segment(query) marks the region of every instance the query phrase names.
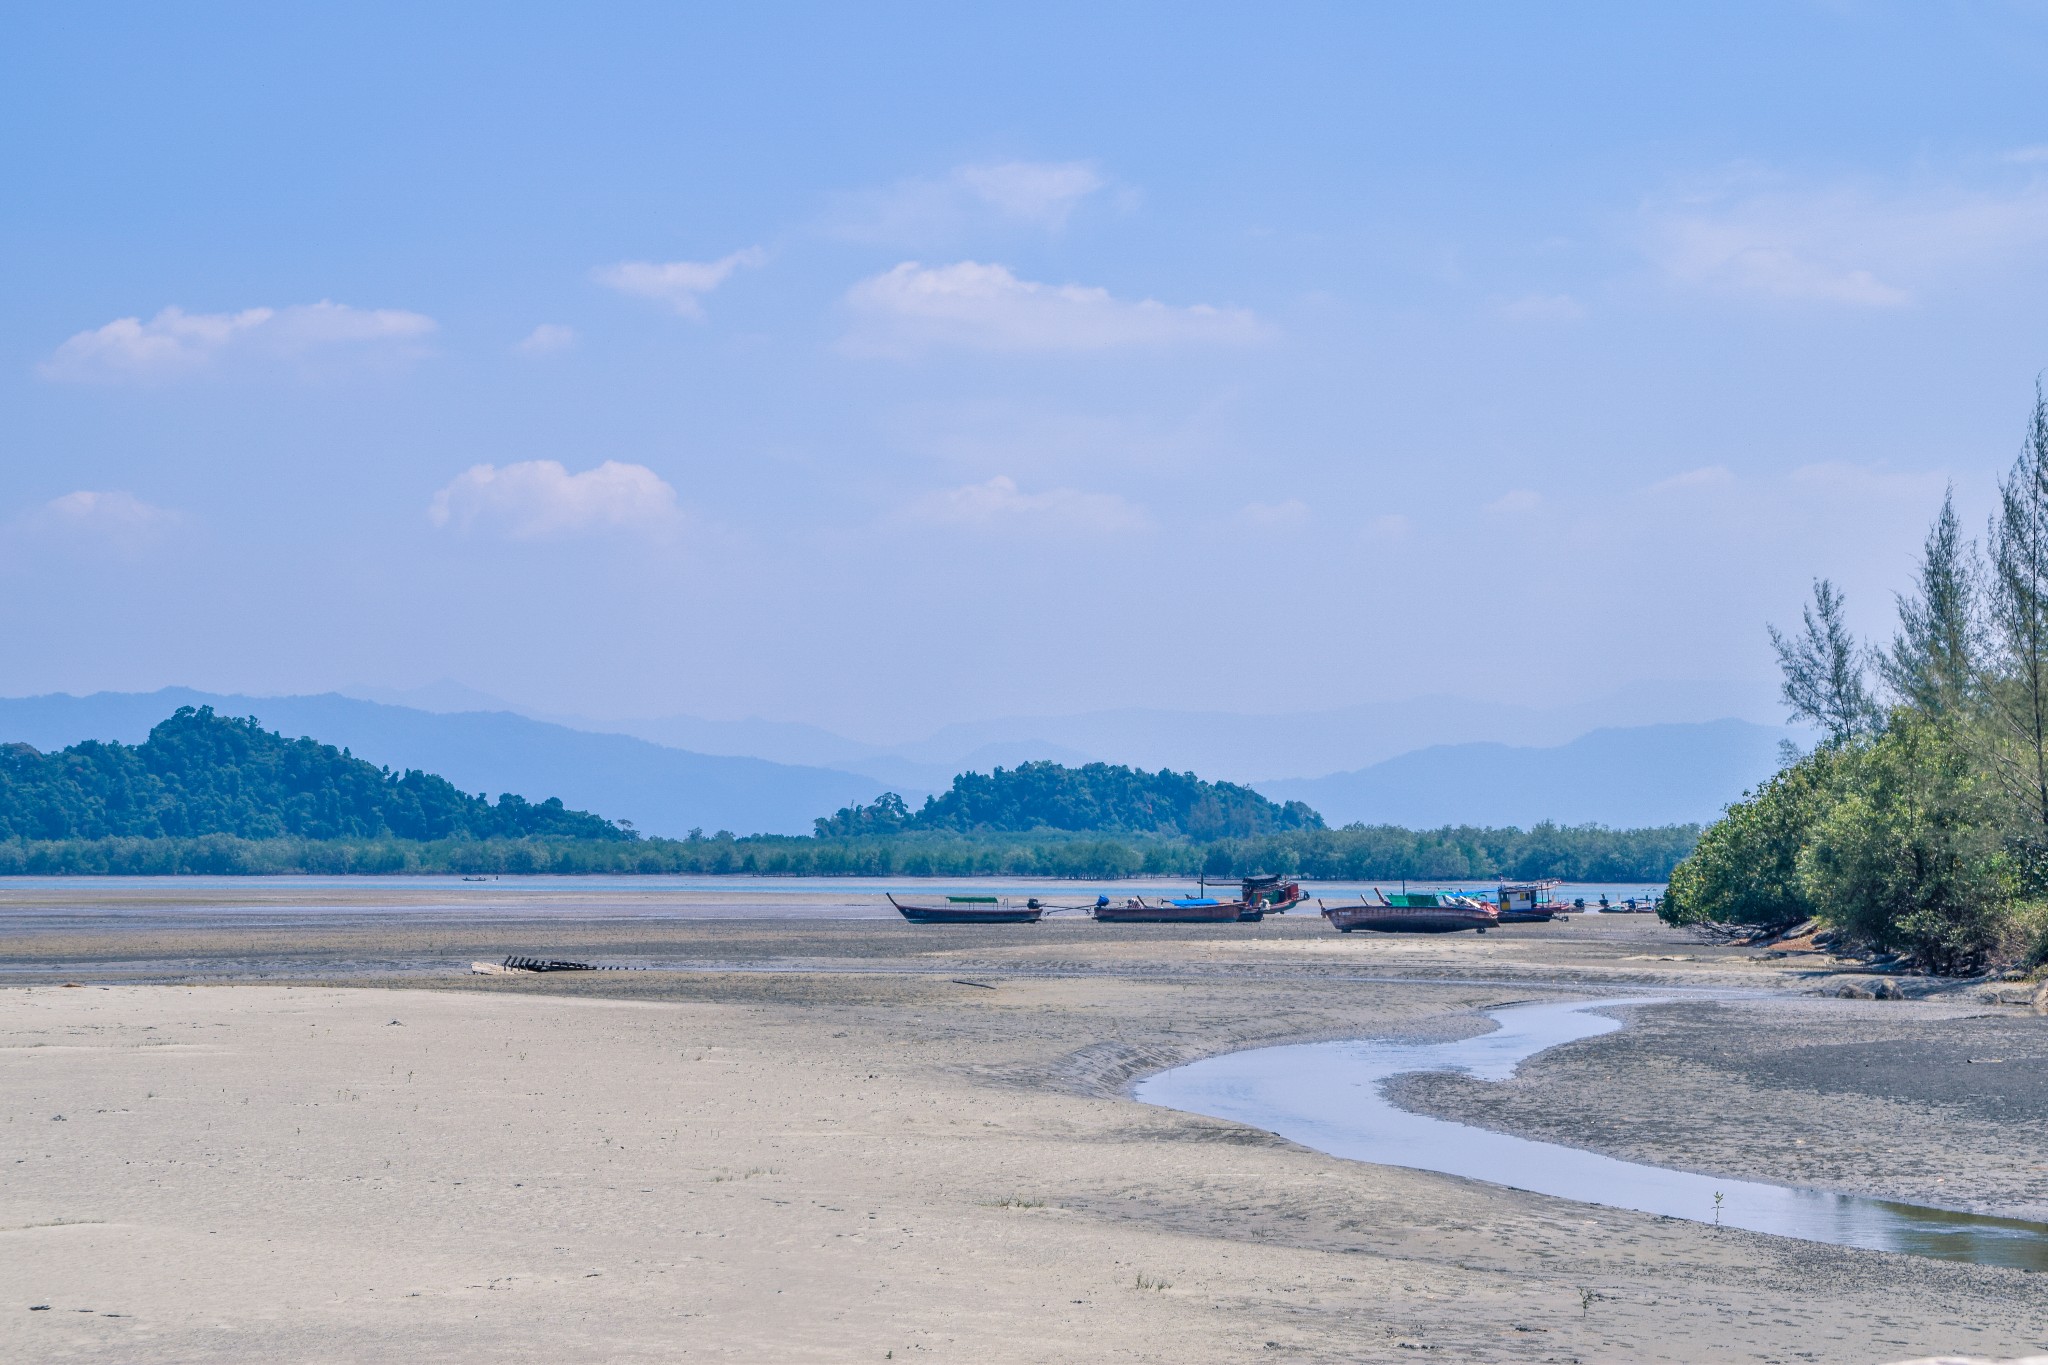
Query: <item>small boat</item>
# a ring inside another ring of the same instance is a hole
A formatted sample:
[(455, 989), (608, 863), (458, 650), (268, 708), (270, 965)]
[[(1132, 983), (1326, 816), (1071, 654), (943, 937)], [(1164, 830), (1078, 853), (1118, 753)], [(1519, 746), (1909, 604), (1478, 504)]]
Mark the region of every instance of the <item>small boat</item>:
[(1427, 892), (1399, 893), (1391, 897), (1376, 890), (1378, 904), (1363, 900), (1355, 904), (1331, 906), (1319, 901), (1324, 917), (1340, 932), (1348, 933), (1360, 929), (1381, 932), (1412, 933), (1444, 933), (1472, 929), (1483, 932), (1501, 922), (1497, 909), (1470, 897)]
[(1242, 879), (1239, 920), (1247, 922), (1258, 922), (1267, 914), (1284, 914), (1290, 907), (1307, 899), (1297, 880), (1285, 879), (1278, 875), (1255, 875)]
[(1094, 919), (1107, 923), (1217, 923), (1236, 922), (1245, 908), (1243, 901), (1196, 897), (1147, 901), (1144, 897), (1133, 896), (1121, 903), (1098, 904), (1094, 911)]
[(1504, 883), (1499, 887), (1497, 903), (1499, 922), (1503, 924), (1549, 922), (1557, 915), (1571, 913), (1571, 906), (1553, 902), (1551, 894), (1561, 883), (1553, 878), (1528, 882)]
[(947, 897), (946, 905), (918, 905), (898, 901), (891, 893), (884, 893), (892, 906), (910, 923), (972, 924), (1037, 923), (1044, 913), (1044, 908), (1035, 901), (1023, 906), (1005, 904), (995, 897)]

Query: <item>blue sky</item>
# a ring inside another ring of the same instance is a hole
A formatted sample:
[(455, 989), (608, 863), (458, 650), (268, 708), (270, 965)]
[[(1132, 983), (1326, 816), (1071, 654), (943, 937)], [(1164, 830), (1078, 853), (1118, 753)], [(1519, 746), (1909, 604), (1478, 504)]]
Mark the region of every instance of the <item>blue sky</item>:
[(1136, 705), (1288, 712), (1434, 692), (1561, 705), (1626, 685), (1720, 684), (1770, 717), (1766, 620), (1790, 621), (1814, 573), (1838, 577), (1862, 626), (1879, 633), (1946, 482), (1975, 521), (2017, 447), (2048, 333), (2048, 6), (1784, 4), (1683, 6), (904, 6), (17, 6), (0, 20), (0, 246), (8, 263), (0, 322), (0, 693), (189, 685), (254, 693), (416, 685), (444, 676), (544, 711), (796, 718), (883, 740), (974, 717)]

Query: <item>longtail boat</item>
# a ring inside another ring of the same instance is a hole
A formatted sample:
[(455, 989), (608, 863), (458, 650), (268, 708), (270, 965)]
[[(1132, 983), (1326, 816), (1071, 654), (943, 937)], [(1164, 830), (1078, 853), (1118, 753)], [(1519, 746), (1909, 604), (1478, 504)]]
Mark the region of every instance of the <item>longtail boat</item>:
[(1360, 929), (1381, 932), (1412, 933), (1443, 933), (1474, 929), (1483, 932), (1501, 922), (1496, 908), (1468, 897), (1433, 893), (1398, 893), (1392, 897), (1377, 891), (1378, 903), (1362, 900), (1356, 904), (1330, 906), (1318, 901), (1325, 918), (1340, 932), (1348, 933)]
[(994, 897), (948, 897), (945, 905), (909, 904), (898, 900), (890, 893), (884, 893), (892, 906), (910, 923), (973, 924), (1037, 923), (1044, 913), (1044, 907), (1035, 901), (1023, 906), (1003, 903)]
[(1254, 875), (1242, 879), (1239, 920), (1247, 922), (1258, 922), (1267, 914), (1284, 914), (1290, 907), (1307, 899), (1297, 880), (1283, 878), (1277, 875)]
[(1221, 923), (1237, 921), (1245, 907), (1243, 901), (1196, 897), (1148, 901), (1134, 895), (1121, 903), (1098, 904), (1094, 911), (1096, 921), (1111, 923)]
[(1501, 884), (1497, 900), (1499, 921), (1503, 924), (1549, 922), (1557, 915), (1571, 912), (1571, 907), (1554, 901), (1551, 894), (1560, 883), (1554, 879)]

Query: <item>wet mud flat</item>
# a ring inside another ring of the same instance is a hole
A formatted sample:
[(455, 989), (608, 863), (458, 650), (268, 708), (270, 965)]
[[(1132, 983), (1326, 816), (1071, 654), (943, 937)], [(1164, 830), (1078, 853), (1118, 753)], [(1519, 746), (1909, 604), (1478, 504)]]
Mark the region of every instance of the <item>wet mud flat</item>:
[[(2048, 1320), (2048, 1276), (1793, 1242), (1329, 1157), (1252, 1128), (1132, 1103), (1134, 1080), (1197, 1057), (1275, 1043), (1355, 1037), (1454, 1038), (1486, 1028), (1478, 1011), (1532, 998), (1797, 988), (1800, 978), (1634, 918), (1431, 940), (1341, 938), (1308, 919), (1210, 928), (1053, 924), (960, 932), (887, 924), (543, 922), (110, 923), (50, 916), (29, 931), (0, 933), (0, 1072), (19, 1122), (1, 1126), (0, 1277), (25, 1303), (0, 1302), (0, 1354), (32, 1359), (553, 1359), (1304, 1360), (1888, 1360), (1947, 1351), (2014, 1355), (2039, 1346)], [(1580, 1120), (1624, 1126), (1699, 1089), (1669, 1054), (1743, 1044), (1719, 1011), (1751, 1006), (1687, 1001), (1636, 1012), (1665, 1038), (1643, 1061), (1586, 1068), (1583, 1049), (1628, 1041), (1634, 1029), (1537, 1057), (1501, 1094), (1568, 1086)], [(1822, 1133), (1844, 1138), (1845, 1094), (1792, 1069), (1722, 1112), (1756, 1129), (1750, 1161), (1785, 1161)], [(1951, 1112), (1903, 1093), (1889, 1127), (1861, 1138), (1864, 1180), (1891, 1198)], [(1893, 1038), (1942, 1038), (1962, 1007), (1800, 999), (1825, 1045), (1880, 1041), (1824, 1029), (1883, 1025)], [(611, 961), (648, 970), (522, 979), (466, 977), (462, 964), (511, 951)]]
[(1842, 1001), (1819, 999), (1736, 999), (1651, 1005), (1629, 1011), (1629, 1028), (1536, 1055), (1505, 1083), (1439, 1073), (1410, 1075), (1391, 1082), (1390, 1093), (1406, 1109), (1522, 1136), (1587, 1148), (1624, 1159), (1716, 1174), (2035, 1220), (2048, 1218), (2048, 1018), (1971, 1004)]
[[(473, 961), (517, 953), (668, 970), (943, 970), (956, 966), (1034, 973), (1206, 973), (1283, 977), (1352, 974), (1500, 979), (1549, 986), (1725, 972), (1728, 984), (1774, 986), (1784, 973), (1760, 971), (1744, 949), (1699, 944), (1645, 916), (1590, 917), (1451, 937), (1337, 935), (1313, 912), (1271, 917), (1255, 925), (1109, 925), (1065, 913), (1030, 926), (911, 926), (899, 918), (745, 917), (743, 907), (697, 893), (640, 896), (627, 906), (575, 890), (510, 899), (486, 886), (472, 892), (382, 891), (371, 878), (351, 888), (249, 896), (246, 904), (220, 905), (214, 892), (169, 886), (97, 888), (82, 878), (54, 893), (0, 890), (0, 983), (33, 984), (54, 974), (136, 982), (334, 980), (446, 975)], [(797, 911), (837, 905), (847, 897), (794, 896)]]

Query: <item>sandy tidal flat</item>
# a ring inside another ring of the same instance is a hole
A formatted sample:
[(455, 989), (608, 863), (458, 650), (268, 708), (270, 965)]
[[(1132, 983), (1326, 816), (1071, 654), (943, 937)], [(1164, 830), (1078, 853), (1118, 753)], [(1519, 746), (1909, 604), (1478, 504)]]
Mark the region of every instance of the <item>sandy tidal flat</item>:
[[(1638, 921), (1432, 941), (1340, 939), (1312, 923), (1113, 933), (1088, 924), (969, 936), (878, 926), (665, 927), (662, 956), (748, 961), (747, 972), (671, 971), (506, 981), (454, 974), (469, 945), (433, 940), (445, 968), (366, 986), (48, 983), (1, 989), (0, 1358), (28, 1360), (1307, 1360), (1885, 1360), (1947, 1352), (2019, 1355), (2048, 1339), (2048, 1277), (1772, 1239), (1321, 1156), (1250, 1129), (1135, 1104), (1122, 1094), (1132, 1076), (1208, 1052), (1298, 1038), (1471, 1032), (1476, 1010), (1555, 985), (1787, 988), (1770, 969)], [(1703, 1133), (1769, 1103), (1768, 1143), (1842, 1139), (1839, 1099), (1810, 1084), (1732, 1083), (1720, 1103), (1689, 1077), (1680, 1092)], [(1860, 1135), (1863, 1192), (1909, 1184), (1903, 1163), (1940, 1162), (1941, 1105), (1886, 1112), (1896, 1131)], [(1628, 1093), (1607, 1099), (1596, 1075), (1569, 1074), (1571, 1102), (1620, 1147), (1661, 1065), (1657, 1051), (1626, 1059)], [(1894, 1033), (1953, 1029), (1960, 1005), (1811, 1001), (1800, 1008), (1884, 1015)], [(1558, 1120), (1534, 1081), (1499, 1113), (1462, 1116), (1530, 1130)], [(106, 946), (78, 927), (52, 931), (49, 951), (75, 970)], [(1740, 1005), (1714, 1007), (1720, 1066), (1746, 1026)], [(622, 955), (649, 929), (577, 927)], [(2042, 1155), (2037, 1115), (2013, 1123), (2012, 1147)], [(1675, 1013), (1649, 1038), (1682, 1051), (1687, 1020)], [(428, 961), (396, 931), (379, 960)], [(16, 979), (34, 975), (36, 946), (16, 947)]]

